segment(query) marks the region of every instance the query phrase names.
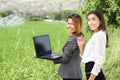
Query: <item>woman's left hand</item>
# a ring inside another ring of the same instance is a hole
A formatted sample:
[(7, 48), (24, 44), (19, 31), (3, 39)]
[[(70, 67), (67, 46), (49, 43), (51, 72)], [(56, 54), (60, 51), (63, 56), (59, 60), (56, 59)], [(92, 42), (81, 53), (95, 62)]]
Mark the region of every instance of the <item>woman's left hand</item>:
[(77, 38), (77, 43), (80, 50), (81, 56), (83, 54), (85, 42), (85, 37), (83, 36), (81, 36)]

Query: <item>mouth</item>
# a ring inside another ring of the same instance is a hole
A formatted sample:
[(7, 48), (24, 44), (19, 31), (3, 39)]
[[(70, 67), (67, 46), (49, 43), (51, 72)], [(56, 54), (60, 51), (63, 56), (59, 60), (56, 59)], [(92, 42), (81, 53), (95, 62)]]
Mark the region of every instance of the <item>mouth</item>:
[(91, 25), (90, 27), (92, 30), (95, 26), (96, 25)]
[(70, 28), (66, 28), (68, 29), (68, 33), (69, 31), (70, 33), (74, 31)]
[(69, 32), (73, 31), (71, 30), (73, 29), (68, 29)]

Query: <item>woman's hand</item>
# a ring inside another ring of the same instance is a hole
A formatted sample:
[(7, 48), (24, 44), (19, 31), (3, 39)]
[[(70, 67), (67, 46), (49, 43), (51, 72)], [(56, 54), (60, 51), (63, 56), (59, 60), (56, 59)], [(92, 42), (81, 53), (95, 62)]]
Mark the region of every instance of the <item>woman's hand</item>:
[(81, 36), (77, 38), (77, 43), (80, 50), (80, 54), (83, 55), (85, 42), (85, 37), (83, 36)]

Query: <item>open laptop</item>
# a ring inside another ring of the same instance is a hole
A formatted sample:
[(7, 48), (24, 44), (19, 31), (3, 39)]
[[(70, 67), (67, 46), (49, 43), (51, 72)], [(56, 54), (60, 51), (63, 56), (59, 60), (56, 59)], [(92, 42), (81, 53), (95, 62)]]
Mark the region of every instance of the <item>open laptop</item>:
[(48, 59), (53, 60), (59, 58), (63, 57), (62, 56), (61, 54), (53, 54), (51, 48), (49, 36), (48, 34), (44, 34), (46, 35), (34, 36), (33, 39), (34, 45), (36, 54), (36, 58)]

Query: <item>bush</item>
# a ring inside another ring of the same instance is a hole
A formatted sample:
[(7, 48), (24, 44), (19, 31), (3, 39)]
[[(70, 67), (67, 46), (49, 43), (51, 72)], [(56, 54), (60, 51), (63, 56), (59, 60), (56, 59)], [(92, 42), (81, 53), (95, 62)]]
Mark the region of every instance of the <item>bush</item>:
[(0, 15), (1, 17), (5, 17), (11, 14), (13, 14), (15, 13), (10, 10), (5, 10), (7, 11), (0, 12)]
[(72, 13), (76, 13), (78, 11), (68, 10), (61, 10), (63, 11), (53, 13), (53, 19), (56, 20), (65, 20), (66, 22), (67, 17)]
[(47, 17), (44, 15), (34, 15), (31, 13), (26, 13), (25, 15), (25, 19), (32, 21), (39, 21), (45, 19)]
[(120, 5), (120, 0), (86, 0), (86, 3), (84, 7), (81, 7), (79, 11), (81, 12), (79, 13), (86, 14), (89, 12), (89, 11), (97, 9), (103, 12), (104, 15), (108, 25), (112, 25), (117, 28), (118, 26), (119, 28), (120, 22), (120, 8), (119, 10), (120, 6), (119, 3)]

